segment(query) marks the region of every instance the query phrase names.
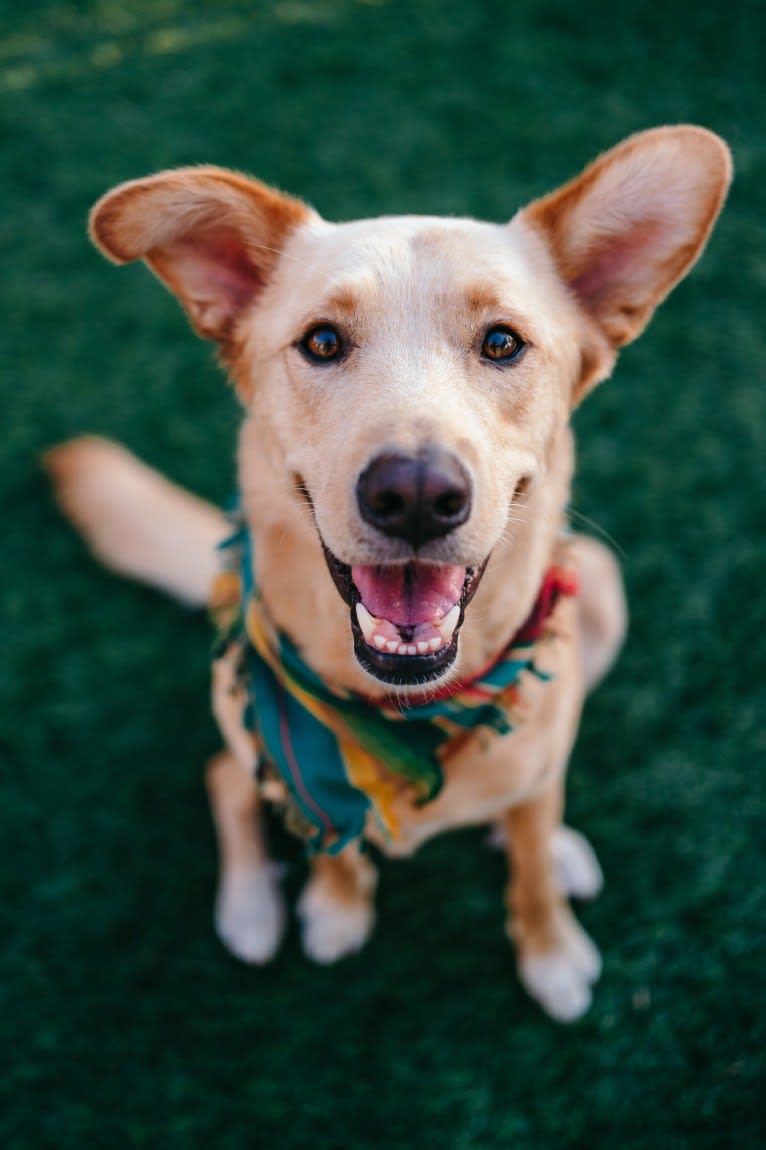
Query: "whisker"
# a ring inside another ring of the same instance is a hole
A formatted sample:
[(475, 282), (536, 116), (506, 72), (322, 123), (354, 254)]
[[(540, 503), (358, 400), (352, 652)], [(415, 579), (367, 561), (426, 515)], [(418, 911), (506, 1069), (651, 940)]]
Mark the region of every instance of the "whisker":
[(333, 282), (332, 278), (324, 272), (316, 265), (297, 256), (291, 253), (286, 252), (281, 249), (260, 243), (250, 243), (248, 247), (277, 254), (282, 258), (291, 260), (310, 270), (314, 271), (330, 284)]
[(566, 514), (570, 517), (574, 517), (582, 523), (589, 527), (610, 544), (610, 545), (623, 560), (626, 559), (626, 553), (624, 549), (614, 537), (605, 529), (595, 521), (569, 504), (566, 506)]

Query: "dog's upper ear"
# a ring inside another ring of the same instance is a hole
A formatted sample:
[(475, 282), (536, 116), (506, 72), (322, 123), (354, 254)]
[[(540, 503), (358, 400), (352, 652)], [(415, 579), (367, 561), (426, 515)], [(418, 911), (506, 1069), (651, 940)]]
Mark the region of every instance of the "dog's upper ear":
[(638, 337), (657, 306), (699, 257), (724, 201), (733, 170), (727, 145), (715, 134), (696, 126), (680, 125), (639, 132), (597, 159), (579, 177), (524, 209), (519, 216), (545, 234), (562, 277), (597, 325), (598, 335), (584, 355), (583, 376), (575, 395), (575, 400), (612, 369), (616, 349)]
[(117, 186), (97, 201), (90, 215), (90, 235), (96, 245), (117, 264), (143, 259), (182, 303), (198, 333), (225, 346), (230, 339), (235, 322), (266, 282), (288, 234), (315, 214), (307, 206), (241, 174), (211, 166), (174, 169)]

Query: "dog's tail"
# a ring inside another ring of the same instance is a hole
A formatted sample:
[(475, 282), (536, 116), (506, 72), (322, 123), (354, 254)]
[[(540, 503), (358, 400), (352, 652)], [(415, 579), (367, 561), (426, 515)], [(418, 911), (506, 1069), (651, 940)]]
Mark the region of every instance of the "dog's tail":
[(80, 437), (47, 451), (41, 463), (52, 478), (59, 506), (85, 538), (93, 553), (109, 568), (160, 589), (191, 606), (204, 606), (216, 568), (216, 547), (232, 529), (222, 511), (173, 484), (116, 443), (96, 437)]

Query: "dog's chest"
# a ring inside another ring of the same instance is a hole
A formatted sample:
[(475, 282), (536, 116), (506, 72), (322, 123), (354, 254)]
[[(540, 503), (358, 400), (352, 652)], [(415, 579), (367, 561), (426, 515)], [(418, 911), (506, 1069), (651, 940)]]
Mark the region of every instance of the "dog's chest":
[(527, 674), (521, 686), (523, 699), (515, 728), (505, 736), (482, 727), (451, 747), (443, 760), (444, 785), (438, 796), (426, 805), (419, 805), (410, 791), (403, 787), (393, 807), (397, 825), (395, 837), (383, 834), (375, 817), (368, 819), (367, 836), (388, 855), (403, 856), (413, 853), (423, 842), (450, 829), (491, 822), (563, 774), (582, 708), (583, 688), (577, 635), (572, 633), (576, 618), (576, 604), (562, 604), (560, 616), (568, 616), (568, 626), (560, 631), (549, 649), (547, 666), (554, 675), (548, 682)]
[[(352, 769), (350, 794), (356, 789), (366, 797), (369, 812), (362, 810), (359, 826), (370, 840), (392, 855), (408, 855), (424, 840), (453, 827), (490, 821), (562, 770), (580, 708), (581, 694), (574, 599), (561, 600), (551, 618), (544, 643), (536, 648), (535, 671), (523, 671), (507, 703), (505, 732), (484, 724), (462, 731), (442, 744), (438, 753), (444, 783), (437, 794), (426, 801), (420, 779), (392, 769), (382, 743), (380, 753), (346, 754)], [(259, 762), (258, 742), (244, 720), (248, 706), (247, 690), (238, 674), (236, 650), (214, 663), (214, 709), (225, 738), (245, 768), (258, 776), (263, 795), (287, 812), (289, 826), (311, 837), (294, 798), (310, 781), (304, 767), (304, 777), (290, 779)], [(333, 843), (332, 833), (322, 840), (322, 847)], [(404, 724), (393, 723), (398, 733)]]

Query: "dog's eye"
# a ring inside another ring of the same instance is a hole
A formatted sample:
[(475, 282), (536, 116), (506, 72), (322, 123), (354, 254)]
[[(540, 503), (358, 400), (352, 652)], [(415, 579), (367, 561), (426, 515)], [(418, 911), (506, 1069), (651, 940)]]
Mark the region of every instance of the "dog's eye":
[(481, 351), (482, 357), (497, 363), (508, 363), (517, 357), (524, 347), (524, 343), (512, 329), (505, 325), (494, 325), (487, 330), (483, 341)]
[(344, 343), (338, 331), (331, 325), (323, 324), (310, 329), (298, 343), (298, 347), (307, 358), (315, 362), (329, 362), (340, 358), (344, 350)]

